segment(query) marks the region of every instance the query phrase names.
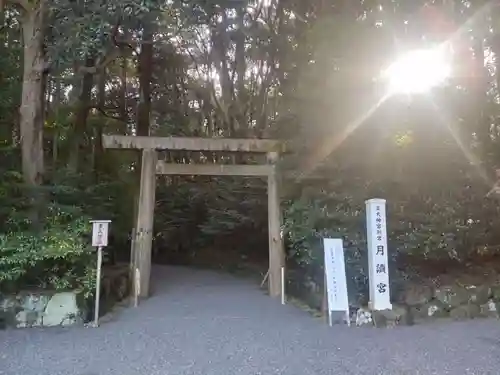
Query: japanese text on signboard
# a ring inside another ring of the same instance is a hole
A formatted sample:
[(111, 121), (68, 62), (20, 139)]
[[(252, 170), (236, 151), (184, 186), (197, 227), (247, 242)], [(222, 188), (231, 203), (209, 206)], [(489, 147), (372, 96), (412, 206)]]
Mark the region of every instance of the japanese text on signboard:
[[(375, 270), (376, 274), (387, 274), (386, 258), (386, 251), (384, 237), (384, 233), (383, 229), (385, 226), (384, 219), (380, 205), (375, 205), (375, 217), (376, 229), (375, 244), (376, 252), (375, 257), (376, 261)], [(377, 285), (377, 291), (381, 294), (387, 293), (387, 284), (384, 282), (378, 282)]]
[(110, 221), (106, 220), (100, 221), (92, 221), (92, 246), (97, 247), (104, 247), (108, 245), (108, 227)]
[[(336, 277), (332, 277), (330, 280), (331, 285), (333, 294), (336, 301), (338, 298), (338, 288), (337, 281)], [(335, 257), (335, 253), (336, 252), (332, 251), (330, 252), (329, 252), (331, 264), (333, 270), (337, 269), (336, 259)]]
[(327, 292), (329, 311), (345, 311), (349, 308), (347, 292), (347, 286), (345, 270), (345, 265), (343, 244), (341, 239), (324, 238), (325, 273), (326, 289)]

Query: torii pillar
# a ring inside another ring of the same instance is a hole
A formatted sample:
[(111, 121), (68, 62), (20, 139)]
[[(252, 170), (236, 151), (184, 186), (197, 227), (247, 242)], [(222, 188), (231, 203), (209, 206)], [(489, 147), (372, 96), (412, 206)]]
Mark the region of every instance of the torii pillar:
[(282, 218), (280, 206), (279, 181), (276, 166), (279, 156), (278, 152), (269, 152), (267, 155), (268, 164), (273, 167), (267, 177), (268, 183), (268, 221), (269, 243), (269, 293), (271, 297), (279, 297), (282, 293), (282, 286), (281, 269), (285, 266), (284, 246), (281, 232), (282, 222)]
[(133, 269), (132, 274), (134, 278), (132, 283), (134, 291), (133, 296), (137, 296), (146, 299), (149, 295), (151, 264), (151, 259), (153, 232), (153, 221), (155, 204), (156, 174), (157, 152), (153, 149), (142, 149), (142, 161), (140, 187), (137, 216), (135, 220), (135, 228), (132, 249), (132, 257), (131, 262)]

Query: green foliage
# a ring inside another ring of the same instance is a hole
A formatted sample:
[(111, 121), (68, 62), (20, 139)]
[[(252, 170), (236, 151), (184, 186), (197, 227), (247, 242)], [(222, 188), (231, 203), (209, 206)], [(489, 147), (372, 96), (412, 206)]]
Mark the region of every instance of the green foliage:
[[(128, 257), (137, 182), (137, 152), (103, 151), (99, 142), (101, 134), (136, 134), (135, 122), (144, 93), (151, 90), (150, 133), (158, 136), (261, 137), (294, 138), (292, 155), (285, 155), (284, 163), (301, 173), (316, 168), (325, 177), (320, 183), (291, 181), (284, 185), (297, 188), (284, 205), (289, 258), (316, 284), (322, 284), (322, 237), (327, 236), (344, 237), (349, 274), (354, 284), (363, 286), (365, 275), (364, 200), (375, 196), (388, 199), (388, 228), (393, 266), (399, 254), (465, 262), (478, 252), (495, 252), (500, 241), (496, 233), (500, 217), (495, 200), (483, 198), (494, 182), (477, 177), (497, 167), (500, 161), (498, 129), (500, 85), (498, 59), (487, 54), (489, 74), (478, 70), (462, 76), (483, 78), (465, 82), (460, 76), (447, 87), (423, 98), (395, 97), (380, 101), (379, 73), (408, 39), (420, 46), (440, 38), (426, 27), (419, 11), (428, 1), (349, 1), (284, 1), (197, 0), (91, 1), (80, 2), (62, 0), (51, 1), (45, 48), (51, 67), (46, 84), (46, 118), (44, 132), (47, 170), (40, 203), (48, 218), (41, 233), (31, 233), (26, 214), (27, 202), (16, 143), (20, 138), (18, 112), (22, 66), (22, 51), (18, 12), (8, 8), (0, 35), (0, 80), (3, 90), (0, 96), (1, 141), (11, 149), (1, 155), (0, 231), (9, 266), (4, 271), (5, 283), (43, 285), (60, 288), (73, 284), (84, 285), (85, 271), (76, 271), (79, 277), (52, 269), (65, 259), (72, 264), (87, 263), (83, 226), (88, 218), (113, 219), (111, 247)], [(266, 245), (255, 246), (257, 236), (267, 242), (266, 184), (257, 179), (168, 177), (158, 177), (155, 224), (157, 247), (182, 248), (185, 253), (213, 245), (220, 238), (236, 237), (237, 246), (266, 254)], [(464, 48), (477, 59), (480, 48), (498, 55), (498, 15), (495, 11), (489, 18), (471, 22), (466, 39), (480, 40), (485, 45)], [(82, 103), (74, 102), (83, 88), (80, 67), (88, 57), (96, 63), (111, 55), (117, 58), (93, 76), (87, 117), (81, 115)], [(453, 14), (447, 7), (438, 11), (461, 25), (478, 8), (456, 0)], [(199, 162), (196, 153), (166, 153), (167, 161)], [(74, 153), (83, 155), (78, 175), (63, 168)], [(56, 282), (46, 278), (30, 280), (41, 268), (58, 277)], [(152, 62), (142, 61), (141, 50), (153, 41)], [(141, 72), (150, 70), (152, 78), (149, 87), (141, 87)], [(463, 155), (473, 154), (483, 162), (472, 167)], [(76, 151), (72, 138), (80, 132), (83, 140)], [(220, 161), (221, 155), (206, 153), (201, 157)], [(143, 45), (141, 41), (149, 32), (153, 34)]]
[(367, 276), (364, 228), (364, 213), (359, 205), (346, 197), (323, 191), (319, 193), (312, 189), (304, 189), (300, 195), (294, 199), (284, 202), (284, 232), (289, 266), (293, 269), (298, 268), (302, 284), (312, 283), (322, 286), (324, 282), (324, 267), (323, 238), (343, 238), (346, 264), (346, 270), (348, 277), (348, 287), (354, 292), (362, 293), (366, 286)]
[(55, 207), (51, 207), (45, 230), (40, 233), (32, 233), (28, 231), (19, 231), (0, 234), (0, 290), (14, 291), (23, 288), (48, 288), (58, 290), (75, 290), (80, 293), (86, 298), (90, 297), (94, 290), (95, 280), (95, 262), (92, 250), (89, 246), (87, 237), (90, 230), (87, 216), (74, 219), (74, 212), (69, 213)]
[[(47, 52), (51, 60), (57, 63), (59, 68), (68, 68), (73, 61), (82, 61), (91, 56), (96, 58), (103, 59), (121, 43), (130, 45), (135, 36), (133, 32), (130, 39), (130, 31), (141, 30), (141, 22), (149, 22), (156, 21), (160, 24), (168, 9), (168, 3), (155, 0), (149, 0), (137, 1), (133, 0), (121, 1), (109, 1), (105, 2), (92, 0), (83, 2), (78, 2), (67, 0), (60, 0), (51, 2), (51, 17), (50, 22), (53, 26), (51, 32), (52, 36), (47, 46)], [(123, 36), (123, 30), (128, 31)]]
[[(367, 262), (365, 200), (371, 198), (385, 198), (387, 202), (387, 227), (391, 281), (396, 284), (408, 277), (423, 273), (443, 272), (440, 267), (434, 270), (432, 265), (447, 264), (471, 264), (484, 256), (499, 255), (500, 238), (496, 229), (500, 224), (500, 211), (495, 199), (486, 198), (487, 186), (477, 176), (476, 169), (473, 165), (451, 168), (449, 159), (440, 160), (426, 166), (424, 170), (411, 169), (412, 160), (405, 160), (405, 150), (399, 152), (399, 162), (393, 161), (390, 169), (384, 169), (386, 154), (380, 161), (362, 168), (351, 166), (349, 171), (340, 168), (330, 169), (327, 175), (339, 177), (306, 182), (284, 206), (284, 222), (290, 267), (298, 271), (299, 283), (305, 285), (312, 282), (316, 285), (323, 285), (323, 256), (322, 237), (342, 238), (344, 242), (348, 287), (353, 295), (367, 295)], [(440, 171), (449, 169), (447, 173), (438, 175)], [(399, 171), (399, 164), (407, 166)], [(411, 177), (406, 170), (413, 170)], [(429, 266), (422, 269), (422, 263)]]
[[(186, 252), (195, 252), (197, 248), (211, 247), (216, 239), (241, 233), (265, 233), (267, 226), (267, 204), (265, 183), (261, 179), (249, 178), (197, 178), (190, 180), (179, 178), (174, 179), (167, 177), (171, 184), (163, 184), (161, 178), (157, 188), (157, 202), (155, 218), (155, 232), (165, 245), (174, 248), (179, 246), (184, 247)], [(255, 251), (253, 235), (249, 235), (244, 241), (240, 241), (238, 252)], [(265, 253), (266, 248), (259, 248), (260, 252)]]
[[(51, 184), (40, 187), (40, 196), (43, 201), (44, 222), (41, 230), (35, 233), (26, 216), (27, 205), (24, 199), (24, 187), (21, 174), (14, 171), (4, 171), (0, 185), (0, 202), (5, 209), (0, 214), (3, 219), (2, 232), (0, 236), (0, 291), (15, 291), (26, 288), (46, 288), (58, 290), (75, 290), (88, 299), (94, 292), (95, 284), (95, 254), (90, 246), (89, 238), (91, 230), (89, 221), (98, 217), (116, 219), (109, 212), (117, 212), (111, 198), (119, 188), (111, 183), (105, 183), (90, 185), (86, 178), (62, 169), (51, 175)], [(4, 154), (4, 161), (8, 157)]]
[(12, 143), (12, 135), (13, 125), (16, 119), (17, 107), (20, 101), (22, 76), (22, 67), (21, 63), (22, 51), (22, 45), (19, 40), (20, 35), (20, 31), (11, 12), (6, 12), (6, 14), (0, 15), (0, 20), (2, 20), (5, 27), (0, 34), (0, 85), (3, 89), (0, 93), (0, 146), (9, 145)]

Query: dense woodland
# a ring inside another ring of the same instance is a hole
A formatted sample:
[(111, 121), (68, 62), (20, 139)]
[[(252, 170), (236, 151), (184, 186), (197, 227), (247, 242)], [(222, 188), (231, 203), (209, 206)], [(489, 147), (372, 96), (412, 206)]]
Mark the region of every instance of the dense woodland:
[[(322, 282), (321, 236), (340, 235), (345, 239), (350, 279), (361, 291), (366, 283), (364, 199), (375, 197), (388, 199), (389, 242), (395, 275), (469, 263), (497, 254), (500, 245), (498, 197), (490, 193), (500, 161), (499, 127), (500, 113), (500, 6), (484, 0), (307, 0), (2, 0), (0, 27), (0, 140), (0, 286), (7, 291), (27, 286), (59, 288), (77, 287), (87, 294), (92, 291), (94, 271), (92, 255), (88, 250), (89, 219), (113, 219), (110, 260), (127, 260), (139, 175), (138, 152), (102, 150), (102, 134), (261, 138), (276, 138), (285, 141), (290, 152), (282, 157), (284, 225), (289, 267), (297, 270), (303, 282)], [(209, 265), (255, 263), (267, 267), (267, 206), (265, 181), (247, 178), (169, 177), (158, 177), (154, 248), (155, 261), (188, 264), (203, 258)], [(404, 50), (433, 46), (446, 40), (452, 41), (453, 74), (446, 84), (425, 95), (400, 95), (380, 100), (384, 88), (379, 73)], [(200, 154), (166, 154), (178, 162), (200, 161)], [(224, 156), (210, 155), (214, 161), (224, 161)]]

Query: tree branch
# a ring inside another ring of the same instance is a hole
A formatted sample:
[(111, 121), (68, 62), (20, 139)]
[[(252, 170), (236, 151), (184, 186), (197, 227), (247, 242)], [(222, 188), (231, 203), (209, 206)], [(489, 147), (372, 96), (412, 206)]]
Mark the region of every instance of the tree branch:
[(111, 34), (111, 40), (114, 47), (104, 56), (97, 61), (95, 65), (91, 67), (82, 66), (78, 69), (80, 73), (89, 74), (96, 74), (104, 69), (116, 59), (121, 56), (122, 48), (126, 47), (131, 49), (137, 53), (136, 48), (130, 44), (132, 42), (128, 40), (122, 40), (118, 39), (119, 30), (120, 24), (120, 20), (114, 25), (113, 30)]
[[(123, 118), (122, 118), (119, 116), (114, 116), (110, 114), (107, 113), (105, 109), (100, 106), (96, 104), (90, 106), (90, 109), (94, 109), (96, 110), (105, 117), (115, 120), (119, 121), (124, 122)], [(115, 109), (117, 109), (116, 107)]]
[(27, 0), (0, 0), (0, 8), (2, 11), (5, 5), (5, 4), (10, 2), (11, 4), (20, 6), (21, 7), (27, 12), (31, 12), (34, 8), (32, 4)]
[(80, 73), (89, 74), (96, 74), (101, 71), (105, 68), (117, 58), (120, 56), (120, 50), (116, 48), (114, 48), (109, 52), (102, 58), (98, 60), (97, 64), (91, 67), (81, 66), (79, 67), (79, 71)]

